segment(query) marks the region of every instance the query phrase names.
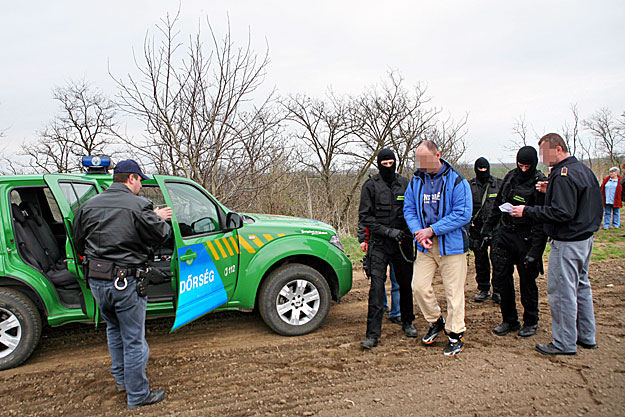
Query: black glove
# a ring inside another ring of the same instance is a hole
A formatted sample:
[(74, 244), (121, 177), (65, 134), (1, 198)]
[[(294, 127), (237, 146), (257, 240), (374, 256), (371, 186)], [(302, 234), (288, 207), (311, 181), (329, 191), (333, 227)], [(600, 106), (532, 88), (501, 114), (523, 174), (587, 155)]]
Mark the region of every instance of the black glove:
[(531, 255), (530, 256), (529, 254), (524, 257), (523, 262), (524, 266), (529, 269), (530, 268), (536, 268), (537, 266), (537, 259)]
[(396, 242), (401, 242), (404, 238), (405, 237), (404, 232), (398, 229), (388, 229), (387, 236), (391, 239), (398, 241)]

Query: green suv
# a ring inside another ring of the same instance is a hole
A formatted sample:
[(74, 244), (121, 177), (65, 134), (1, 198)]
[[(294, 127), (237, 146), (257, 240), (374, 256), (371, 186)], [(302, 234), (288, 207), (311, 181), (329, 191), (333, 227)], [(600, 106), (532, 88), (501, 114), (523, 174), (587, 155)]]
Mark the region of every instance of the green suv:
[[(155, 175), (143, 184), (141, 194), (153, 201), (155, 206), (167, 205), (173, 209), (172, 235), (162, 247), (155, 248), (148, 264), (154, 273), (150, 274), (147, 316), (176, 316), (172, 331), (212, 310), (258, 310), (266, 324), (277, 333), (288, 336), (305, 334), (318, 328), (327, 316), (331, 300), (339, 301), (352, 287), (352, 266), (335, 231), (330, 225), (309, 219), (257, 214), (238, 214), (230, 211), (199, 185), (186, 178)], [(83, 275), (82, 261), (71, 240), (72, 220), (81, 204), (112, 184), (112, 176), (107, 174), (50, 174), (0, 177), (0, 213), (2, 225), (0, 240), (0, 370), (18, 366), (30, 356), (39, 340), (44, 320), (53, 327), (73, 322), (95, 323), (100, 322), (99, 311)], [(218, 301), (208, 288), (217, 277), (221, 295)]]

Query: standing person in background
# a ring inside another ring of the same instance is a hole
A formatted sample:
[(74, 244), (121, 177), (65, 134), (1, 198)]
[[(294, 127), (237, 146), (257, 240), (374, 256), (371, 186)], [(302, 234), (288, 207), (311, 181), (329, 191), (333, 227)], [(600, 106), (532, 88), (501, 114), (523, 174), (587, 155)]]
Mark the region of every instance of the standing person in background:
[[(503, 213), (499, 206), (505, 204), (512, 206), (523, 204), (529, 206), (543, 205), (544, 195), (536, 190), (536, 183), (546, 180), (545, 175), (537, 169), (538, 157), (536, 150), (530, 146), (524, 146), (517, 153), (517, 167), (507, 173), (495, 202), (497, 209), (492, 211), (481, 232), (488, 239), (493, 238), (493, 279), (497, 284), (501, 297), (500, 307), (503, 321), (492, 331), (500, 337), (517, 330), (520, 337), (530, 337), (537, 332), (539, 315), (537, 277), (543, 272), (542, 257), (546, 243), (546, 236), (541, 225), (530, 219), (512, 217), (507, 211)], [(524, 309), (522, 329), (518, 317), (514, 281), (514, 269), (515, 265), (519, 276), (521, 300)]]
[[(400, 325), (402, 324), (401, 320), (400, 305), (399, 297), (400, 297), (399, 285), (397, 281), (392, 263), (389, 263), (389, 278), (391, 282), (391, 309), (388, 308), (388, 298), (385, 294), (384, 310), (389, 312), (389, 319), (392, 323)], [(369, 230), (360, 224), (358, 224), (358, 228), (357, 235), (361, 250), (366, 253), (368, 252), (368, 244), (370, 236)], [(365, 261), (366, 263), (366, 256)]]
[(596, 349), (594, 312), (591, 287), (588, 277), (588, 268), (592, 251), (593, 235), (599, 228), (602, 214), (601, 193), (597, 179), (591, 170), (570, 154), (562, 137), (554, 133), (550, 133), (541, 138), (539, 142), (540, 153), (544, 164), (553, 167), (548, 182), (538, 183), (538, 190), (546, 193), (544, 206), (527, 207), (523, 205), (512, 207), (511, 216), (519, 218), (523, 217), (544, 223), (545, 231), (551, 239), (550, 247), (547, 289), (552, 319), (552, 342), (545, 344), (536, 344), (536, 350), (545, 355), (576, 355), (578, 345), (586, 349)]
[[(491, 260), (489, 257), (489, 251), (490, 241), (484, 241), (481, 231), (484, 224), (484, 220), (488, 218), (493, 209), (495, 201), (502, 184), (502, 180), (490, 175), (490, 164), (486, 158), (480, 157), (475, 161), (474, 168), (476, 177), (468, 181), (471, 187), (473, 204), (473, 210), (469, 232), (470, 244), (470, 248), (474, 253), (475, 258), (476, 280), (479, 292), (474, 298), (474, 302), (482, 302), (491, 297)], [(500, 303), (500, 295), (495, 282), (493, 281), (493, 287), (492, 300), (496, 303)]]
[(377, 346), (381, 333), (385, 293), (384, 284), (389, 263), (393, 264), (399, 286), (402, 329), (407, 337), (416, 338), (418, 333), (412, 323), (414, 319), (412, 291), (412, 263), (403, 257), (413, 258), (413, 247), (403, 215), (403, 200), (408, 180), (396, 172), (396, 157), (391, 149), (383, 149), (378, 152), (377, 160), (379, 173), (369, 178), (362, 186), (359, 210), (359, 223), (370, 231), (369, 250), (368, 255), (370, 284), (366, 336), (361, 345), (363, 349), (370, 349)]
[[(416, 259), (414, 270), (414, 279), (415, 293), (419, 306), (429, 324), (429, 330), (421, 341), (427, 345), (433, 344), (443, 330), (447, 333), (449, 341), (443, 352), (445, 356), (455, 356), (464, 350), (465, 314), (465, 299), (464, 288), (467, 273), (468, 229), (473, 206), (470, 186), (463, 175), (442, 158), (437, 146), (433, 141), (425, 140), (416, 147), (416, 171), (405, 193), (404, 214), (407, 223), (416, 241), (419, 253)], [(439, 268), (443, 283), (447, 305), (447, 322), (443, 318), (432, 285), (432, 279)]]
[(604, 214), (603, 229), (609, 229), (610, 227), (619, 228), (620, 226), (620, 209), (622, 206), (622, 201), (623, 197), (621, 180), (623, 179), (619, 175), (619, 168), (615, 166), (609, 169), (609, 176), (604, 177), (601, 185), (602, 197), (603, 195)]

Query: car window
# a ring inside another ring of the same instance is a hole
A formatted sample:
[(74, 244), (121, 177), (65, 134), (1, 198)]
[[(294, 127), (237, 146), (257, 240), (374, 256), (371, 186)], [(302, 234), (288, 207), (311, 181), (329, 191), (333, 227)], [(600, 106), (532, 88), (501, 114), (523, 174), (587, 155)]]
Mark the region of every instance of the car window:
[(73, 214), (76, 214), (81, 204), (97, 194), (97, 191), (94, 185), (81, 183), (59, 182), (59, 186), (68, 202)]
[(190, 184), (173, 182), (166, 182), (165, 186), (171, 198), (173, 207), (180, 230), (183, 237), (207, 233), (220, 230), (218, 209), (215, 203), (206, 195), (201, 190)]
[(161, 207), (166, 205), (164, 197), (162, 191), (158, 186), (145, 185), (140, 189), (139, 195), (147, 198), (152, 201), (154, 208)]
[(57, 222), (61, 222), (63, 221), (61, 213), (57, 203), (50, 189), (46, 187), (45, 189), (44, 187), (44, 194), (47, 201), (54, 221)]

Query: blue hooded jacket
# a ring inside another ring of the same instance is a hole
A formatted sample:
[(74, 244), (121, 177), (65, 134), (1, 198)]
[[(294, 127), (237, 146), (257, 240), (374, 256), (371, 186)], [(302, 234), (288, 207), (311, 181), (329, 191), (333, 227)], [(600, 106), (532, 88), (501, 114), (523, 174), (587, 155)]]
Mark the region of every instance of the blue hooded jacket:
[[(439, 220), (433, 224), (429, 225), (439, 239), (440, 256), (467, 253), (469, 244), (468, 229), (471, 218), (473, 205), (470, 185), (463, 175), (442, 158), (441, 163), (445, 166), (441, 199), (439, 205)], [(417, 169), (404, 194), (404, 218), (413, 235), (417, 231), (427, 227), (424, 221), (423, 203), (424, 179), (425, 174)], [(417, 243), (417, 249), (422, 252), (428, 251)]]

